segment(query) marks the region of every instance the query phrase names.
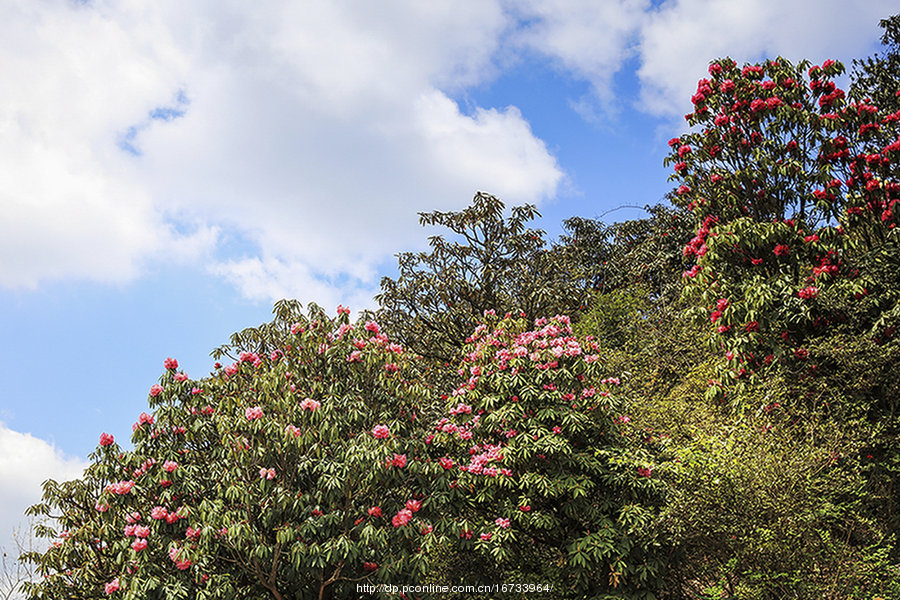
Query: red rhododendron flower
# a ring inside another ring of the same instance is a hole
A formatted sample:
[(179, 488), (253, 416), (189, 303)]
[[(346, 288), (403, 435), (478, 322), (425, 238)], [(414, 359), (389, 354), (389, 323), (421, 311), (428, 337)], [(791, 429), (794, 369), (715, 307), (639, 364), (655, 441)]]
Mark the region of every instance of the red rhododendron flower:
[(101, 433), (99, 441), (100, 446), (108, 446), (114, 444), (114, 436), (110, 434), (106, 433)]

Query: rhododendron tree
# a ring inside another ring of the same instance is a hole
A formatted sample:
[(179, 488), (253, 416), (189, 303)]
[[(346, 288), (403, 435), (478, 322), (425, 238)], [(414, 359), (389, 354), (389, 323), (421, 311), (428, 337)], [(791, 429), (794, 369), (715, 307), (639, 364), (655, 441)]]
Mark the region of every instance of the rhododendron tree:
[[(886, 112), (866, 98), (850, 98), (834, 83), (844, 66), (831, 60), (812, 66), (803, 61), (796, 66), (781, 58), (741, 67), (728, 58), (710, 63), (709, 78), (702, 79), (693, 98), (694, 111), (686, 117), (695, 130), (671, 141), (672, 151), (666, 163), (672, 165), (678, 186), (672, 197), (675, 203), (692, 211), (697, 234), (684, 248), (684, 255), (697, 263), (684, 273), (688, 293), (710, 324), (713, 339), (727, 361), (727, 380), (743, 379), (775, 362), (790, 365), (813, 364), (807, 340), (848, 316), (838, 305), (863, 298), (882, 286), (871, 267), (873, 254), (896, 263), (896, 248), (900, 218), (900, 179), (895, 165), (900, 158), (900, 112)], [(898, 314), (896, 302), (872, 307), (858, 327), (873, 336), (884, 336)]]
[[(430, 493), (431, 480), (445, 471), (439, 464), (423, 461), (424, 441), (415, 438), (418, 405), (427, 392), (409, 377), (408, 354), (371, 324), (351, 324), (344, 313), (334, 320), (315, 307), (304, 317), (294, 302), (278, 304), (275, 322), (236, 334), (231, 344), (216, 351), (217, 358), (234, 357), (236, 361), (199, 380), (177, 380), (171, 363), (149, 396), (153, 413), (135, 423), (134, 451), (125, 451), (104, 435), (82, 480), (61, 484), (47, 482), (43, 503), (32, 508), (34, 514), (55, 516), (58, 528), (42, 530), (55, 540), (47, 553), (30, 555), (45, 577), (28, 589), (32, 598), (308, 598), (354, 595), (356, 582), (386, 582), (423, 575), (427, 547), (421, 529), (431, 527), (431, 516), (439, 503)], [(359, 352), (359, 360), (347, 361), (352, 352)]]
[(553, 589), (556, 597), (591, 597), (602, 592), (635, 593), (652, 590), (664, 563), (654, 554), (652, 528), (661, 485), (652, 473), (652, 458), (622, 416), (623, 402), (615, 391), (621, 380), (604, 375), (596, 344), (575, 339), (567, 317), (537, 320), (533, 329), (522, 319), (490, 319), (472, 334), (459, 375), (465, 379), (450, 397), (447, 416), (437, 423), (430, 443), (442, 457), (441, 464), (453, 478), (454, 506), (466, 507), (457, 514), (457, 538), (464, 551), (476, 551), (521, 575), (542, 571), (560, 583), (561, 589)]

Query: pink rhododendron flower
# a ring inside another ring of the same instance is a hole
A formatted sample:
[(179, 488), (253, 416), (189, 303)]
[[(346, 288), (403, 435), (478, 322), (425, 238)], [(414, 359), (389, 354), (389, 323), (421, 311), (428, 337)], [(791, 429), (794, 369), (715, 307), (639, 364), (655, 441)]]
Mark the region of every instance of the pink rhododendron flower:
[(421, 507), (421, 502), (417, 500), (413, 499), (406, 502), (405, 507), (412, 512), (417, 512)]
[(178, 469), (178, 464), (174, 461), (166, 460), (163, 465), (163, 469), (167, 472), (171, 473)]
[(111, 581), (105, 584), (105, 592), (108, 596), (120, 589), (120, 585), (119, 578), (116, 578)]
[(142, 412), (139, 416), (138, 423), (142, 425), (145, 424), (154, 424), (154, 417)]
[(395, 528), (398, 527), (404, 526), (409, 523), (412, 518), (412, 512), (409, 510), (404, 508), (399, 511), (392, 519), (392, 524)]
[(192, 561), (184, 559), (185, 560), (180, 559), (180, 550), (177, 546), (173, 546), (169, 551), (169, 556), (179, 570), (186, 570), (192, 565)]
[(164, 363), (164, 367), (169, 370), (176, 370), (178, 367), (178, 361), (170, 357), (165, 359)]
[(188, 376), (183, 372), (179, 372), (181, 373), (177, 373), (174, 377), (174, 380), (179, 382), (183, 382), (188, 380)]
[(141, 538), (137, 538), (131, 543), (131, 548), (137, 552), (139, 552), (143, 550), (147, 547), (147, 543), (146, 539)]
[(453, 460), (451, 458), (447, 457), (442, 457), (439, 462), (443, 468), (448, 470), (452, 468), (454, 464)]
[(386, 460), (386, 467), (390, 467), (394, 466), (400, 468), (404, 468), (407, 463), (407, 458), (405, 454), (402, 455), (394, 453), (393, 458)]
[(360, 350), (353, 350), (347, 358), (347, 362), (360, 362), (361, 360), (362, 354)]
[(141, 515), (137, 512), (133, 512), (126, 516), (126, 522), (132, 524), (137, 522), (141, 520)]
[(124, 495), (130, 493), (135, 483), (132, 479), (127, 481), (123, 481), (112, 483), (106, 486), (105, 491), (119, 495)]
[(149, 393), (150, 396), (153, 397), (159, 396), (164, 390), (162, 386), (158, 384), (155, 384), (151, 386)]
[[(150, 530), (149, 526), (143, 525), (135, 525), (134, 528), (134, 532), (133, 532), (136, 537), (143, 538), (147, 538), (150, 534)], [(127, 531), (127, 525), (126, 528)]]
[(530, 505), (521, 505), (520, 507), (519, 505), (519, 510), (523, 512), (529, 512), (532, 510), (531, 509)]
[(377, 517), (381, 517), (382, 515), (382, 511), (380, 507), (378, 506), (374, 506), (369, 508), (367, 512), (370, 516)]
[(157, 506), (151, 509), (150, 515), (152, 519), (157, 520), (164, 520), (168, 516), (168, 512), (166, 508), (161, 506)]
[(248, 407), (245, 411), (245, 417), (249, 420), (255, 420), (261, 418), (263, 415), (263, 409), (258, 406), (253, 407)]
[(276, 470), (273, 468), (261, 468), (259, 472), (260, 477), (269, 480), (273, 480), (276, 476)]
[(365, 330), (373, 333), (377, 335), (380, 333), (380, 328), (376, 322), (372, 321), (367, 321), (364, 326)]
[(109, 508), (109, 505), (105, 503), (101, 503), (98, 501), (95, 505), (95, 509), (99, 512), (107, 512)]
[(652, 467), (639, 467), (637, 470), (639, 476), (644, 477), (651, 477), (652, 473)]
[(510, 519), (506, 518), (498, 518), (495, 520), (495, 524), (502, 528), (509, 528), (510, 524)]
[(100, 446), (108, 446), (114, 444), (114, 436), (110, 434), (106, 433), (102, 433), (100, 436), (99, 441)]
[(321, 404), (320, 402), (309, 398), (305, 398), (300, 404), (301, 409), (308, 410), (312, 412), (320, 408)]
[(385, 439), (390, 436), (390, 432), (387, 426), (383, 425), (377, 425), (373, 428), (372, 433), (373, 437), (380, 439)]
[(480, 534), (480, 539), (483, 541), (488, 541), (492, 538), (492, 534), (490, 533), (484, 533)]

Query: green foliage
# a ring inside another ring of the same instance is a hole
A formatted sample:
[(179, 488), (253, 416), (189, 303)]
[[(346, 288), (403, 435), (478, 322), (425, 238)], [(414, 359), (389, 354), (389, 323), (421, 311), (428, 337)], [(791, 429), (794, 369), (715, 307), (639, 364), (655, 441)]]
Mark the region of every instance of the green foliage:
[(668, 434), (660, 443), (661, 458), (666, 459), (663, 475), (670, 488), (662, 520), (673, 550), (666, 588), (671, 598), (871, 598), (873, 594), (892, 598), (900, 588), (900, 569), (895, 556), (894, 529), (884, 517), (885, 498), (873, 489), (867, 443), (871, 441), (864, 421), (835, 417), (825, 402), (812, 403), (800, 415), (789, 410), (793, 397), (809, 392), (778, 378), (746, 388), (743, 403), (755, 407), (742, 414), (721, 411), (703, 400), (706, 372), (700, 368), (667, 398), (640, 402), (635, 407), (635, 421)]
[(563, 222), (567, 232), (553, 251), (561, 254), (572, 276), (585, 282), (588, 288), (599, 293), (607, 293), (619, 289), (639, 286), (647, 296), (671, 304), (681, 293), (680, 276), (683, 266), (682, 248), (692, 235), (693, 219), (686, 211), (659, 205), (645, 207), (649, 217), (610, 225), (597, 220), (574, 217)]

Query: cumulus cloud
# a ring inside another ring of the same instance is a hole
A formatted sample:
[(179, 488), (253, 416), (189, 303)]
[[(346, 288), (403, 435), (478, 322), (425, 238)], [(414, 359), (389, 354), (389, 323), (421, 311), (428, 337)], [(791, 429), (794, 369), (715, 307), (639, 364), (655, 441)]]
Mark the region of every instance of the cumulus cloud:
[[(144, 262), (177, 255), (188, 261), (204, 256), (212, 265), (210, 271), (228, 278), (250, 296), (278, 297), (304, 290), (334, 296), (334, 279), (349, 280), (341, 294), (373, 286), (378, 263), (422, 238), (415, 213), (436, 208), (462, 208), (476, 190), (492, 191), (513, 203), (541, 201), (553, 196), (564, 174), (554, 158), (514, 107), (477, 108), (464, 115), (449, 95), (494, 76), (493, 57), (510, 22), (499, 2), (350, 2), (270, 3), (264, 7), (222, 2), (29, 3), (23, 0), (0, 14), (0, 72), (4, 89), (14, 91), (0, 102), (6, 136), (0, 137), (0, 157), (6, 165), (0, 200), (11, 216), (0, 225), (0, 285), (19, 287), (68, 276), (120, 282), (138, 275)], [(247, 239), (250, 248), (244, 255), (222, 256), (221, 235)]]
[[(0, 204), (4, 215), (0, 222), (0, 287), (34, 287), (43, 279), (74, 277), (106, 281), (128, 280), (139, 273), (139, 257), (171, 245), (192, 244), (191, 235), (180, 235), (160, 214), (148, 192), (132, 182), (126, 155), (116, 146), (131, 124), (142, 120), (156, 104), (167, 101), (177, 87), (178, 59), (135, 27), (135, 16), (124, 13), (119, 20), (109, 18), (104, 12), (61, 2), (35, 3), (23, 1), (4, 4), (0, 21), (0, 81), (4, 91), (0, 99)], [(210, 232), (201, 228), (198, 232), (208, 240)]]
[(377, 271), (394, 252), (422, 244), (417, 211), (461, 209), (478, 190), (494, 193), (510, 203), (539, 203), (558, 195), (565, 171), (516, 106), (459, 106), (455, 99), (521, 61), (549, 61), (569, 77), (590, 83), (590, 97), (571, 99), (571, 107), (596, 118), (595, 104), (622, 104), (615, 75), (638, 63), (639, 109), (661, 117), (680, 114), (709, 59), (727, 53), (740, 60), (770, 55), (820, 58), (864, 54), (877, 36), (876, 21), (892, 9), (882, 0), (847, 8), (837, 0), (786, 3), (770, 0), (724, 3), (711, 0), (617, 0), (593, 4), (569, 0), (390, 2), (334, 1), (249, 3), (212, 1), (184, 2), (16, 0), (0, 7), (0, 161), (0, 179), (0, 287), (34, 287), (47, 280), (76, 278), (119, 283), (138, 277), (149, 263), (177, 260), (200, 265), (256, 298), (298, 295), (303, 301), (368, 296), (377, 286)]
[(515, 13), (523, 24), (511, 37), (515, 44), (550, 57), (563, 69), (592, 84), (595, 94), (606, 99), (612, 94), (611, 84), (613, 76), (634, 53), (635, 34), (645, 20), (645, 12), (650, 6), (650, 0), (612, 0), (603, 2), (587, 3), (577, 0), (528, 0), (511, 5)]
[(640, 108), (656, 115), (670, 116), (689, 112), (689, 97), (695, 90), (697, 80), (705, 75), (709, 61), (728, 55), (740, 63), (781, 56), (793, 61), (804, 59), (820, 62), (829, 58), (843, 59), (849, 68), (850, 58), (866, 55), (878, 38), (878, 21), (897, 9), (893, 3), (880, 0), (850, 5), (840, 0), (789, 2), (774, 0), (748, 0), (741, 2), (718, 2), (714, 0), (670, 0), (649, 15), (640, 32), (640, 48), (641, 66), (638, 72), (641, 84)]
[(79, 458), (66, 456), (52, 444), (28, 434), (14, 431), (0, 421), (0, 545), (10, 551), (15, 549), (12, 539), (14, 531), (28, 522), (24, 512), (27, 507), (39, 501), (41, 497), (43, 480), (52, 479), (64, 481), (79, 478), (87, 464)]

